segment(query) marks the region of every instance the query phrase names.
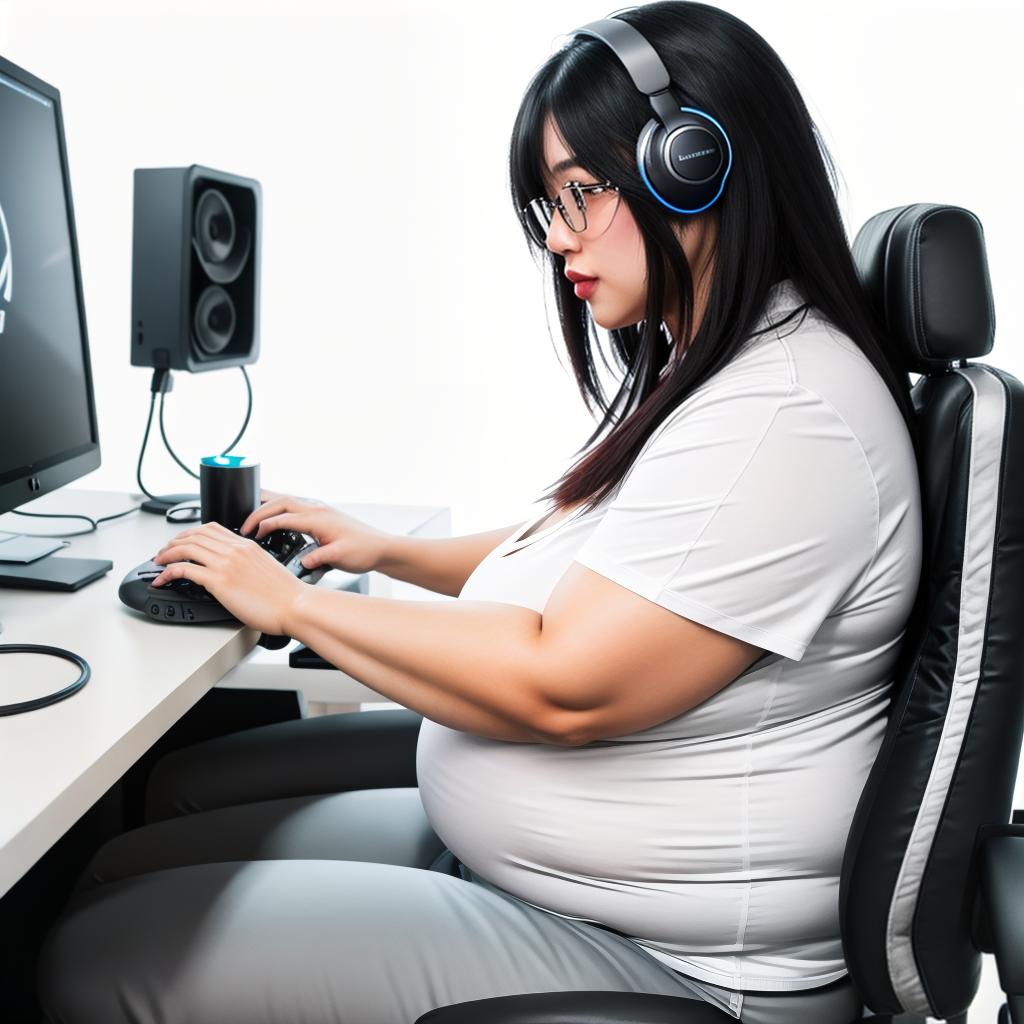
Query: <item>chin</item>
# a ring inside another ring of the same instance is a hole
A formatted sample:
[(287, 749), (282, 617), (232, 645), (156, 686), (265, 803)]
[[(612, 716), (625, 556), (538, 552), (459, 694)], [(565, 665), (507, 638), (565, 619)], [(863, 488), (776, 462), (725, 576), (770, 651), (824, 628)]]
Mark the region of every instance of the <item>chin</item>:
[(613, 318), (603, 314), (591, 308), (591, 317), (599, 326), (608, 331), (620, 329), (638, 322), (634, 319), (621, 317)]
[(604, 329), (611, 331), (638, 324), (645, 314), (642, 304), (639, 310), (635, 309), (622, 313), (621, 307), (609, 309), (612, 304), (607, 302), (608, 296), (605, 296), (606, 302), (597, 304), (589, 303), (590, 315), (594, 322)]

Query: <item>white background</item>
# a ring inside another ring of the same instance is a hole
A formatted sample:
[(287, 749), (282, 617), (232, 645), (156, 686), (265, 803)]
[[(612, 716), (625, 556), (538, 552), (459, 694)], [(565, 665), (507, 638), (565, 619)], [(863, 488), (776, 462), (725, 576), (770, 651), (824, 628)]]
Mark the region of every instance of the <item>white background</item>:
[[(562, 351), (554, 304), (510, 208), (506, 160), (512, 122), (529, 78), (572, 29), (618, 8), (577, 0), (521, 0), (512, 8), (463, 2), (363, 4), (315, 2), (0, 0), (0, 53), (62, 90), (104, 462), (78, 485), (130, 490), (148, 404), (150, 372), (129, 364), (132, 169), (200, 164), (259, 179), (263, 186), (262, 355), (251, 371), (256, 402), (250, 430), (236, 451), (262, 459), (264, 486), (333, 500), (450, 505), (456, 535), (511, 524), (540, 512), (535, 500), (566, 468), (593, 428)], [(762, 33), (790, 69), (841, 171), (840, 205), (850, 241), (869, 216), (913, 201), (963, 205), (978, 215), (984, 227), (998, 323), (995, 348), (985, 360), (1024, 378), (1019, 246), (1024, 162), (1020, 42), (1024, 19), (1018, 0), (970, 2), (728, 0), (718, 3)], [(244, 386), (238, 369), (176, 377), (167, 406), (168, 431), (180, 454), (194, 462), (228, 444), (244, 415)], [(152, 440), (145, 479), (151, 491), (191, 490), (192, 484)], [(989, 966), (971, 1021), (995, 1021), (994, 975)]]
[[(62, 90), (104, 462), (81, 486), (131, 489), (148, 403), (150, 371), (129, 365), (132, 169), (196, 163), (259, 179), (263, 186), (262, 355), (250, 371), (256, 393), (253, 420), (238, 452), (261, 458), (264, 486), (329, 500), (450, 505), (456, 535), (515, 523), (541, 511), (534, 503), (568, 466), (593, 427), (568, 368), (551, 294), (522, 237), (508, 194), (507, 151), (513, 120), (528, 79), (573, 28), (617, 9), (575, 0), (519, 2), (508, 17), (497, 7), (466, 2), (363, 4), (216, 0), (161, 2), (0, 0), (0, 53)], [(720, 4), (763, 34), (792, 72), (842, 174), (840, 203), (850, 240), (870, 215), (893, 206), (923, 201), (962, 205), (979, 215), (985, 231), (999, 326), (991, 361), (1024, 377), (1017, 248), (1022, 234), (1020, 190), (1024, 178), (1019, 53), (1022, 20), (1017, 2), (752, 2)], [(176, 375), (166, 414), (171, 441), (187, 461), (221, 450), (234, 436), (244, 415), (244, 384), (237, 369)], [(191, 490), (191, 482), (151, 439), (144, 479), (151, 492)]]

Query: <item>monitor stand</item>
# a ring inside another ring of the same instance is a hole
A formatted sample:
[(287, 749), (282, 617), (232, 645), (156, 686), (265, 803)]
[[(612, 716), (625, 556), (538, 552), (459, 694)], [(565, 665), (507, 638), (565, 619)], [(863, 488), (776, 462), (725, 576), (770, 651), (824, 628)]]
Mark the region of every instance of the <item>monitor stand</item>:
[(61, 557), (52, 554), (28, 563), (0, 563), (0, 588), (69, 591), (74, 591), (109, 572), (114, 565), (111, 560)]

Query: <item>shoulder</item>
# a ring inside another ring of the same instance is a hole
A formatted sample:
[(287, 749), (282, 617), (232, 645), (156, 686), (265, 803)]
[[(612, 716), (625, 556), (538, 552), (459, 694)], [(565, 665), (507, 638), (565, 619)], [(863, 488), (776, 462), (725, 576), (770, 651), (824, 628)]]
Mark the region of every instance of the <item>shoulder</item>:
[(677, 487), (693, 488), (697, 478), (719, 481), (720, 497), (731, 492), (742, 476), (750, 486), (748, 497), (776, 500), (784, 488), (794, 501), (810, 501), (810, 492), (833, 500), (877, 514), (876, 453), (884, 449), (886, 430), (896, 429), (884, 413), (900, 413), (884, 382), (853, 342), (838, 337), (819, 319), (786, 337), (769, 339), (755, 350), (746, 351), (684, 399), (651, 434), (628, 475), (644, 477), (658, 493), (673, 492)]
[(814, 339), (805, 333), (797, 346), (775, 342), (738, 356), (726, 367), (693, 390), (657, 427), (650, 440), (688, 432), (701, 433), (710, 444), (718, 436), (731, 436), (749, 431), (762, 432), (772, 425), (797, 431), (806, 430), (811, 423), (835, 420), (851, 434), (855, 433), (834, 400), (841, 392), (844, 379), (848, 379), (851, 367), (843, 365), (847, 358), (828, 332), (821, 329)]
[(857, 428), (845, 413), (851, 405), (858, 405), (876, 415), (880, 407), (899, 412), (887, 385), (861, 348), (815, 307), (807, 305), (782, 326), (772, 326), (745, 342), (728, 364), (692, 391), (660, 424), (655, 435), (697, 423), (704, 425), (728, 417), (734, 424), (753, 423), (772, 411), (786, 409), (789, 421), (830, 415), (843, 421), (851, 434), (857, 435)]

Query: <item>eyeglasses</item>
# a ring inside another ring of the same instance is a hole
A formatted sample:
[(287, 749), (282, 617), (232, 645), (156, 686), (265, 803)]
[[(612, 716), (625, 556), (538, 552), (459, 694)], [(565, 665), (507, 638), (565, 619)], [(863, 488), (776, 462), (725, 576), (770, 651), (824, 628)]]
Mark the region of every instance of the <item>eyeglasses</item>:
[(546, 246), (547, 236), (556, 207), (567, 226), (575, 233), (581, 233), (591, 230), (595, 236), (603, 233), (610, 225), (620, 202), (619, 188), (606, 181), (601, 183), (589, 184), (569, 182), (561, 188), (553, 201), (544, 196), (533, 199), (522, 210), (524, 223), (533, 239), (540, 246)]

